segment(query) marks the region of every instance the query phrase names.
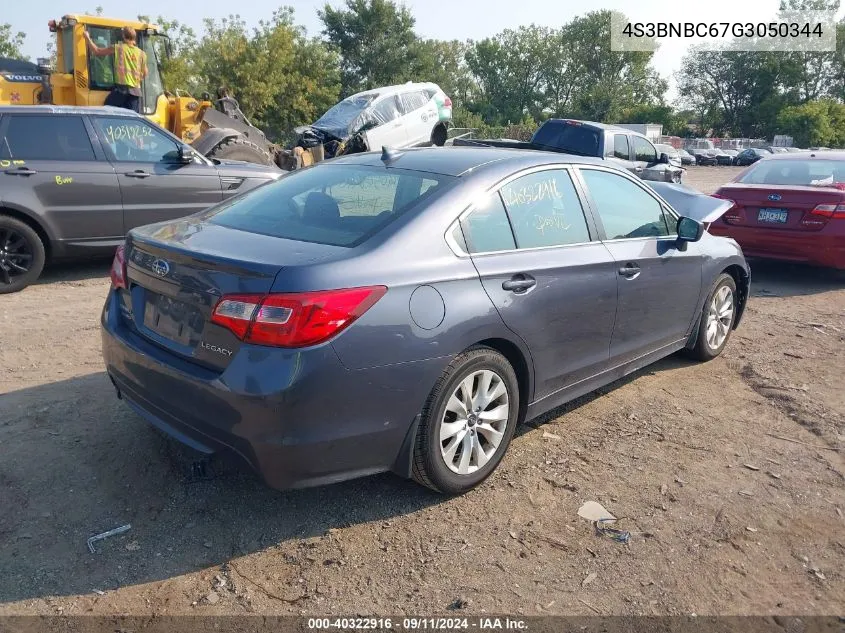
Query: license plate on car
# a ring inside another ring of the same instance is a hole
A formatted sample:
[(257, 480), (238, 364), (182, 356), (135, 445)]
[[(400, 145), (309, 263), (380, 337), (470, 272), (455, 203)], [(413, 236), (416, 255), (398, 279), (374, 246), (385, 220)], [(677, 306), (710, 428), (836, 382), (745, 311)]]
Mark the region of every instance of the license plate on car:
[(784, 209), (770, 208), (761, 208), (758, 213), (758, 222), (775, 223), (786, 223), (788, 219), (788, 211)]
[(187, 345), (190, 341), (191, 335), (194, 331), (194, 323), (197, 317), (196, 310), (189, 305), (162, 295), (157, 295), (153, 293), (148, 293), (144, 314), (144, 325), (151, 330), (161, 336), (180, 344)]

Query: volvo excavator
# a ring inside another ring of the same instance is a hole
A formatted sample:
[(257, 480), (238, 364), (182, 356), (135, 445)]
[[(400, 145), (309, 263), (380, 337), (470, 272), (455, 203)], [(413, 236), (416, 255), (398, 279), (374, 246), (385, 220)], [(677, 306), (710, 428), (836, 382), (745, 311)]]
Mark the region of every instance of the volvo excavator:
[(102, 106), (114, 84), (113, 56), (97, 58), (89, 54), (83, 33), (87, 30), (97, 46), (110, 46), (120, 40), (122, 27), (130, 26), (137, 32), (137, 43), (147, 54), (148, 74), (142, 85), (141, 112), (151, 120), (181, 138), (199, 152), (210, 158), (241, 160), (261, 164), (275, 164), (289, 171), (297, 166), (293, 153), (270, 142), (262, 131), (251, 124), (234, 101), (226, 96), (214, 102), (207, 93), (197, 98), (179, 91), (169, 92), (163, 84), (158, 52), (170, 55), (170, 42), (165, 33), (153, 24), (87, 15), (66, 15), (59, 20), (52, 20), (47, 24), (55, 36), (55, 68), (46, 59), (35, 63), (0, 57), (0, 105), (30, 105), (45, 104), (79, 106)]

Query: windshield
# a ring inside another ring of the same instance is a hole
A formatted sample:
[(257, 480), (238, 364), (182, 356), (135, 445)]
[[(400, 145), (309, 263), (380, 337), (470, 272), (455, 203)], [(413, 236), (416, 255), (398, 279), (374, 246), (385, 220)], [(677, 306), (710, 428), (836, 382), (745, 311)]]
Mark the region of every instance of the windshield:
[[(142, 85), (143, 99), (142, 109), (145, 114), (155, 113), (158, 97), (164, 93), (164, 89), (154, 44), (161, 36), (152, 36), (143, 31), (137, 31), (138, 40), (137, 45), (146, 53), (148, 74)], [(99, 57), (89, 54), (89, 85), (91, 89), (109, 91), (115, 86), (114, 55)], [(97, 46), (103, 48), (113, 46), (122, 40), (120, 28), (88, 26), (88, 31), (92, 39)]]
[(587, 126), (558, 121), (548, 121), (537, 130), (532, 140), (535, 145), (568, 153), (585, 156), (600, 156), (600, 145), (601, 131)]
[(772, 159), (759, 162), (740, 178), (739, 182), (750, 184), (788, 185), (804, 186), (845, 187), (845, 160), (788, 159), (788, 160)]
[(354, 95), (340, 102), (327, 111), (318, 121), (314, 123), (313, 127), (326, 131), (337, 137), (342, 139), (357, 131), (353, 128), (362, 112), (379, 96), (373, 92), (365, 95)]
[(240, 230), (294, 240), (346, 247), (356, 246), (377, 233), (396, 219), (446, 188), (457, 179), (444, 175), (367, 166), (326, 164), (293, 173), (208, 212), (203, 218), (211, 223)]

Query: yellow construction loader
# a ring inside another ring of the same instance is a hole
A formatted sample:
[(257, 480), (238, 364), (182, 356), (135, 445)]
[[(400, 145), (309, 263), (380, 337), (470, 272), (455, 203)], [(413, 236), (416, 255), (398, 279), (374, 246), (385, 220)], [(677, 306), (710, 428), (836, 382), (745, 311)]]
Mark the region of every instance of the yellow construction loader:
[(197, 151), (210, 158), (242, 160), (255, 163), (276, 164), (287, 169), (293, 168), (292, 154), (269, 142), (263, 132), (251, 124), (230, 98), (213, 103), (207, 93), (198, 98), (179, 92), (168, 92), (163, 84), (158, 52), (169, 54), (171, 44), (165, 33), (153, 24), (86, 15), (67, 15), (59, 20), (52, 20), (47, 24), (55, 36), (56, 59), (54, 68), (45, 60), (39, 60), (39, 64), (0, 57), (0, 105), (23, 105), (46, 104), (77, 106), (101, 106), (114, 85), (113, 56), (97, 57), (90, 55), (83, 35), (86, 29), (98, 46), (110, 46), (120, 41), (122, 27), (131, 26), (137, 33), (137, 43), (147, 54), (148, 74), (142, 85), (141, 109), (148, 118), (193, 146)]

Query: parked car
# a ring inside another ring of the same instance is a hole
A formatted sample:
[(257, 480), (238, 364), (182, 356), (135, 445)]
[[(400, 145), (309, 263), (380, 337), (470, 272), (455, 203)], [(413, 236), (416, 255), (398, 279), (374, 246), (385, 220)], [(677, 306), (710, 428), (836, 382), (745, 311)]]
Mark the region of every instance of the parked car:
[(47, 106), (0, 106), (0, 249), (0, 294), (18, 291), (37, 280), (48, 258), (54, 260), (113, 254), (127, 231), (139, 225), (186, 216), (277, 178), (283, 173), (275, 167), (228, 160), (209, 160), (166, 131), (132, 111), (116, 108), (82, 108)]
[(728, 154), (726, 150), (718, 149), (719, 148), (712, 150), (716, 157), (717, 163), (719, 165), (728, 166), (732, 164), (732, 155)]
[(696, 160), (694, 156), (685, 149), (679, 149), (678, 152), (680, 158), (683, 165), (691, 165), (695, 164)]
[(749, 148), (740, 152), (737, 156), (734, 161), (737, 166), (747, 166), (767, 156), (771, 156), (773, 153), (768, 150), (763, 148)]
[(535, 150), (565, 153), (578, 156), (599, 158), (624, 168), (646, 180), (681, 183), (684, 170), (678, 165), (672, 165), (667, 154), (659, 152), (647, 138), (628, 129), (600, 123), (567, 119), (549, 119), (538, 128), (529, 142), (509, 141), (490, 139), (455, 139), (454, 146), (492, 147)]
[(793, 152), (791, 153), (805, 151), (801, 149), (796, 147), (786, 147), (787, 152)]
[(713, 166), (718, 165), (718, 156), (715, 149), (693, 149), (692, 152), (695, 157), (697, 166)]
[(462, 493), (481, 483), (499, 465), (517, 425), (681, 349), (702, 361), (720, 355), (744, 311), (750, 273), (737, 243), (708, 234), (703, 227), (730, 205), (681, 185), (643, 181), (603, 160), (558, 154), (478, 148), (428, 148), (408, 151), (358, 154), (327, 161), (188, 218), (133, 229), (116, 255), (102, 319), (104, 365), (120, 397), (150, 422), (202, 452), (231, 448), (275, 487), (315, 485), (391, 470), (444, 493)]
[(734, 181), (720, 188), (716, 195), (734, 204), (710, 229), (714, 234), (732, 237), (738, 241), (747, 255), (790, 261), (803, 262), (845, 270), (845, 152), (825, 152), (820, 155), (778, 154), (757, 162)]
[(656, 144), (655, 147), (657, 151), (668, 156), (670, 164), (680, 168), (682, 165), (682, 161), (678, 150), (672, 146), (667, 144)]
[(768, 149), (771, 153), (775, 154), (782, 153), (787, 153), (788, 151), (786, 147), (776, 146), (770, 146), (765, 149)]
[(452, 118), (452, 101), (435, 83), (409, 83), (378, 88), (354, 94), (332, 107), (314, 123), (297, 129), (300, 136), (300, 145), (307, 147), (319, 144), (324, 146), (327, 157), (334, 157), (340, 147), (346, 148), (351, 144), (359, 144), (358, 151), (379, 150), (384, 146), (403, 148), (429, 144), (443, 146), (447, 139), (447, 127)]
[(722, 153), (728, 156), (729, 161), (724, 164), (731, 165), (735, 164), (736, 158), (740, 151), (733, 149), (721, 149)]

